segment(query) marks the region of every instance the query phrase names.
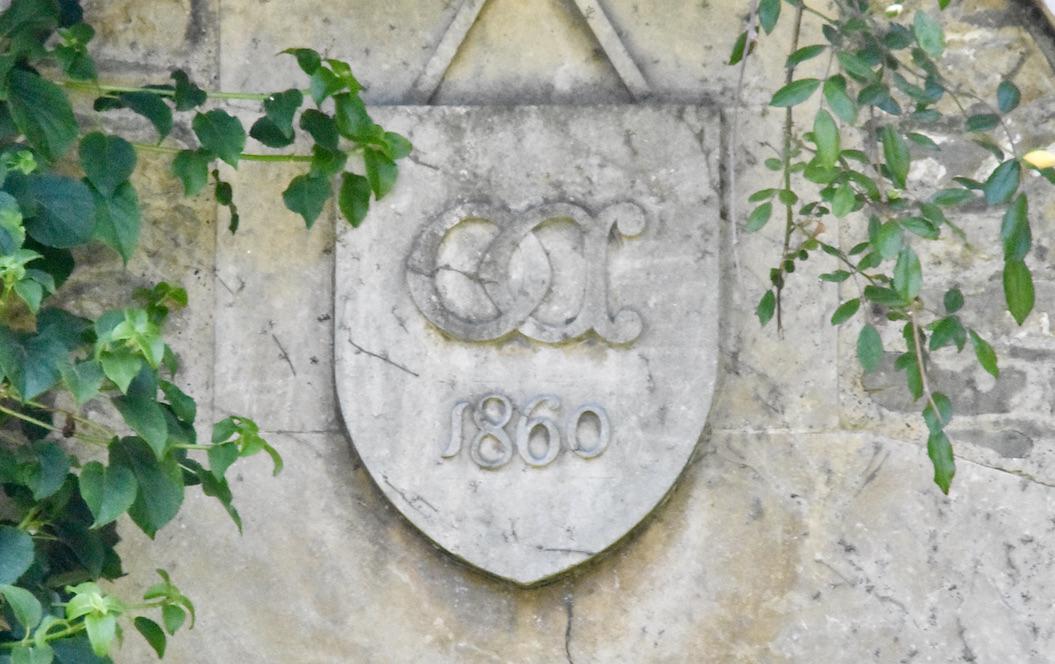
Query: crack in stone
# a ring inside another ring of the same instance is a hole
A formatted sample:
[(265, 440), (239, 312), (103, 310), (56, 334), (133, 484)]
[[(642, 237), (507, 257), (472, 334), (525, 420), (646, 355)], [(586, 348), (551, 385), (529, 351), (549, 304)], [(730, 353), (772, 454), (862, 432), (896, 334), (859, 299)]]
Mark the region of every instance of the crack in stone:
[(565, 596), (564, 601), (567, 617), (564, 639), (564, 646), (566, 658), (569, 664), (575, 664), (571, 654), (571, 644), (573, 617), (573, 596), (569, 594)]
[(398, 369), (415, 377), (421, 377), (418, 373), (412, 370), (407, 367), (392, 360), (385, 353), (376, 353), (368, 350), (357, 344), (349, 337), (347, 340), (349, 344), (359, 352), (380, 360)]
[(436, 514), (440, 511), (420, 495), (416, 495), (412, 498), (408, 497), (407, 493), (395, 485), (388, 479), (387, 475), (382, 475), (383, 481), (398, 494), (399, 494), (408, 505), (423, 515), (428, 516), (417, 506), (418, 501), (434, 511)]
[(540, 551), (578, 554), (590, 556), (595, 555), (595, 552), (580, 549), (562, 548), (557, 548), (545, 547), (541, 545), (536, 545), (535, 548)]
[(273, 332), (271, 336), (274, 342), (280, 350), (280, 356), (289, 366), (294, 377), (297, 377), (297, 372), (287, 351), (275, 334)]

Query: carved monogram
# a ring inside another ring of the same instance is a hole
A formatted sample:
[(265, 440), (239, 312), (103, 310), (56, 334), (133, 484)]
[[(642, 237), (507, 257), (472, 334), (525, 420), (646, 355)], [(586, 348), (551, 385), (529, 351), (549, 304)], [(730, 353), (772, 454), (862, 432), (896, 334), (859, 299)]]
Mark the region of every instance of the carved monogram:
[[(634, 203), (621, 203), (610, 206), (594, 216), (581, 207), (564, 202), (540, 206), (516, 215), (505, 210), (469, 205), (458, 207), (438, 216), (421, 229), (406, 262), (406, 279), (413, 301), (422, 314), (437, 327), (458, 340), (477, 342), (496, 340), (516, 331), (533, 340), (549, 343), (558, 343), (579, 338), (592, 331), (610, 344), (627, 344), (638, 338), (643, 328), (642, 318), (636, 311), (624, 307), (611, 316), (608, 306), (608, 243), (613, 229), (626, 238), (636, 237), (645, 229), (646, 218), (642, 209)], [(527, 243), (538, 242), (533, 231), (550, 221), (573, 222), (582, 233), (581, 252), (585, 267), (581, 305), (574, 315), (556, 323), (543, 321), (537, 314), (538, 308), (551, 293), (553, 271), (560, 268), (550, 263), (552, 256), (542, 250), (549, 268), (534, 270), (516, 284), (510, 267), (515, 253)], [(445, 240), (462, 224), (469, 221), (488, 222), (500, 229), (482, 252), (473, 272), (457, 270), (481, 286), (496, 313), (489, 317), (470, 317), (451, 310), (437, 285), (437, 273), (454, 268), (439, 263), (438, 255)]]

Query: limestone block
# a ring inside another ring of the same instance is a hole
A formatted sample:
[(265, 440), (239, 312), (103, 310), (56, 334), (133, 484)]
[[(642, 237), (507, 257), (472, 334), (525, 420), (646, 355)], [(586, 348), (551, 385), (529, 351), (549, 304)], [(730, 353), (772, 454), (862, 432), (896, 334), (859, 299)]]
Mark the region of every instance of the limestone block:
[(241, 228), (232, 236), (224, 220), (217, 232), (215, 408), (218, 415), (239, 414), (255, 419), (267, 430), (326, 431), (338, 428), (333, 385), (332, 344), (334, 213), (329, 205), (311, 231), (305, 230), (304, 220), (285, 209), (280, 195), (293, 177), (307, 170), (302, 166), (242, 162), (238, 170), (225, 175), (232, 183), (241, 216)]

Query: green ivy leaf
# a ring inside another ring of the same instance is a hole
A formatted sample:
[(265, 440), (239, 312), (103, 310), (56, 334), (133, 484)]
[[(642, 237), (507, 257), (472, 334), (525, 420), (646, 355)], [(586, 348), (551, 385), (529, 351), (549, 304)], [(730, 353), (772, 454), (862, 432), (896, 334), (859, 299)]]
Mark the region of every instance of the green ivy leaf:
[(93, 359), (74, 364), (69, 363), (62, 366), (61, 372), (64, 383), (73, 396), (78, 406), (82, 405), (95, 396), (100, 389), (104, 376), (100, 362)]
[(905, 246), (899, 251), (894, 270), (894, 288), (904, 301), (910, 301), (918, 295), (922, 284), (922, 272), (919, 258), (910, 246)]
[(166, 604), (162, 609), (163, 622), (166, 630), (169, 634), (174, 635), (184, 623), (186, 618), (186, 613), (181, 607), (171, 604)]
[(104, 375), (117, 386), (122, 393), (127, 392), (129, 385), (140, 371), (143, 365), (143, 360), (139, 355), (128, 349), (122, 348), (115, 351), (101, 353), (99, 359)]
[(308, 132), (315, 142), (330, 150), (338, 151), (340, 136), (335, 122), (332, 117), (315, 109), (307, 109), (301, 115), (299, 125), (302, 129)]
[(398, 175), (398, 166), (381, 151), (372, 149), (366, 149), (364, 155), (364, 161), (367, 179), (374, 193), (376, 199), (379, 200), (389, 193), (394, 186)]
[(210, 447), (207, 454), (210, 466), (210, 470), (217, 480), (223, 480), (227, 470), (239, 456), (239, 451), (238, 446), (234, 443), (223, 443), (218, 445), (214, 445)]
[(89, 182), (104, 196), (111, 196), (119, 186), (130, 178), (135, 168), (137, 158), (133, 146), (124, 139), (116, 136), (108, 136), (98, 132), (92, 132), (81, 140), (79, 151), (80, 163)]
[(264, 107), (266, 116), (285, 137), (292, 138), (294, 134), (292, 123), (295, 115), (303, 102), (303, 95), (298, 89), (292, 89), (273, 94), (264, 101)]
[(28, 534), (16, 528), (9, 526), (0, 526), (0, 584), (13, 584), (29, 569), (34, 559), (34, 548), (32, 539)]
[(928, 455), (932, 461), (934, 469), (934, 481), (944, 493), (948, 494), (955, 472), (955, 463), (951, 443), (943, 430), (929, 435), (927, 444), (928, 450)]
[(865, 373), (871, 373), (878, 369), (883, 357), (884, 351), (882, 341), (878, 332), (874, 326), (870, 324), (866, 324), (860, 331), (857, 342), (857, 355), (860, 363)]
[(996, 354), (990, 345), (972, 329), (969, 333), (975, 352), (977, 360), (982, 367), (995, 378), (999, 378), (999, 371)]
[(938, 321), (932, 331), (929, 343), (929, 347), (931, 351), (937, 350), (948, 345), (955, 345), (959, 351), (962, 351), (966, 343), (967, 337), (966, 330), (957, 316), (952, 315)]
[(772, 33), (779, 19), (781, 11), (781, 0), (760, 0), (758, 7), (758, 17), (761, 26), (768, 35)]
[(821, 108), (816, 115), (813, 128), (813, 140), (817, 148), (816, 159), (824, 168), (833, 168), (839, 159), (841, 145), (839, 129), (831, 115), (825, 110)]
[(51, 388), (60, 378), (59, 367), (65, 362), (68, 351), (64, 346), (55, 340), (44, 335), (30, 336), (17, 334), (0, 325), (0, 367), (7, 379), (24, 399), (32, 399)]
[(858, 116), (858, 105), (846, 92), (846, 79), (840, 75), (829, 77), (824, 83), (823, 94), (830, 108), (842, 121), (848, 124), (855, 124)]
[(1010, 81), (1006, 80), (1000, 83), (997, 89), (997, 99), (1000, 112), (1006, 114), (1011, 112), (1017, 108), (1021, 100), (1021, 93), (1018, 87)]
[(924, 11), (918, 11), (915, 15), (913, 26), (913, 31), (917, 42), (924, 52), (933, 58), (937, 58), (941, 56), (945, 48), (945, 36), (941, 24)]
[(113, 403), (127, 424), (147, 442), (160, 461), (165, 455), (168, 432), (163, 410), (156, 399), (157, 388), (156, 379), (151, 369), (144, 367), (130, 385), (125, 396), (113, 398)]
[(762, 297), (756, 308), (756, 314), (762, 326), (765, 326), (772, 318), (775, 312), (776, 298), (773, 290), (768, 290)]
[(63, 486), (70, 469), (70, 460), (68, 456), (58, 445), (53, 442), (38, 441), (33, 447), (36, 454), (36, 463), (27, 478), (27, 487), (31, 489), (34, 500), (41, 501), (53, 495)]
[(1028, 201), (1025, 193), (1020, 193), (1006, 210), (1001, 227), (1001, 237), (1003, 244), (1003, 251), (1005, 260), (1022, 261), (1032, 248), (1032, 238), (1028, 215)]
[(18, 623), (22, 625), (26, 632), (31, 632), (40, 622), (43, 616), (43, 609), (38, 599), (29, 591), (21, 587), (5, 584), (0, 586), (0, 591), (6, 603), (11, 609)]
[(182, 70), (176, 70), (172, 72), (171, 77), (175, 82), (173, 101), (176, 111), (186, 111), (191, 110), (204, 104), (208, 98), (207, 93), (191, 81), (188, 75)]
[(135, 627), (155, 652), (159, 658), (163, 658), (166, 648), (166, 636), (159, 625), (151, 619), (141, 616), (137, 616), (134, 620)]
[(140, 489), (129, 513), (134, 522), (151, 538), (176, 515), (183, 501), (183, 476), (178, 462), (170, 458), (160, 463), (149, 445), (140, 438), (122, 438), (110, 445), (110, 466), (124, 466), (133, 472)]
[(192, 425), (196, 419), (197, 411), (197, 406), (195, 401), (172, 383), (167, 381), (161, 381), (160, 386), (162, 391), (172, 408), (174, 414), (181, 420)]
[(964, 298), (962, 292), (957, 288), (951, 288), (945, 294), (943, 300), (944, 307), (949, 314), (955, 313), (963, 307), (964, 303)]
[(295, 141), (291, 131), (288, 135), (268, 117), (261, 117), (252, 124), (249, 132), (249, 136), (268, 147), (275, 148), (282, 148), (290, 145)]
[(289, 54), (295, 57), (299, 66), (303, 72), (309, 76), (313, 75), (321, 65), (321, 56), (314, 50), (306, 48), (289, 48), (282, 51), (283, 54)]
[(1028, 267), (1022, 260), (1006, 260), (1003, 274), (1003, 283), (1006, 303), (1008, 310), (1012, 315), (1018, 325), (1022, 325), (1031, 312), (1034, 306), (1034, 287), (1031, 273)]
[(983, 185), (983, 190), (988, 205), (1000, 205), (1010, 201), (1018, 189), (1020, 184), (1021, 164), (1015, 159), (1006, 160), (996, 168)]
[(770, 202), (766, 202), (754, 209), (749, 216), (744, 229), (748, 232), (756, 232), (762, 228), (767, 224), (771, 217), (774, 205)]
[(94, 519), (91, 528), (96, 529), (111, 523), (128, 510), (136, 499), (138, 488), (135, 476), (127, 467), (116, 465), (107, 468), (97, 461), (93, 461), (84, 465), (78, 478), (79, 490)]
[(817, 89), (821, 84), (820, 80), (813, 78), (806, 78), (789, 83), (778, 90), (773, 96), (769, 105), (776, 107), (793, 107), (807, 100)]
[(95, 223), (94, 236), (117, 251), (127, 265), (138, 243), (141, 221), (141, 215), (137, 193), (130, 182), (122, 182), (111, 195), (105, 195), (97, 191), (92, 191), (95, 204)]
[(338, 203), (341, 214), (349, 222), (353, 228), (358, 228), (367, 215), (370, 204), (370, 185), (365, 177), (352, 173), (345, 172), (342, 176), (338, 199)]
[(823, 53), (828, 47), (824, 43), (802, 47), (791, 53), (786, 60), (785, 67), (789, 69), (796, 67), (800, 64), (816, 57)]
[(836, 309), (831, 319), (831, 324), (837, 326), (842, 324), (856, 314), (860, 307), (860, 298), (854, 298), (843, 303)]
[(233, 167), (237, 166), (246, 142), (246, 133), (240, 121), (221, 109), (214, 109), (204, 113), (197, 113), (192, 122), (192, 127), (203, 148), (213, 153)]
[(326, 202), (332, 194), (330, 183), (328, 179), (306, 175), (301, 175), (293, 179), (283, 194), (283, 201), (289, 210), (302, 216), (308, 228), (311, 228), (321, 213)]
[(159, 135), (159, 141), (168, 136), (173, 126), (173, 116), (171, 108), (167, 105), (160, 95), (149, 92), (132, 92), (119, 94), (118, 98), (122, 106), (126, 107), (134, 112), (150, 121)]
[(28, 234), (36, 240), (50, 247), (67, 248), (86, 243), (91, 239), (95, 224), (94, 200), (88, 187), (79, 181), (63, 176), (47, 174), (29, 176), (26, 181), (27, 191), (35, 203), (34, 215), (25, 223)]
[[(939, 392), (932, 393), (933, 405), (928, 402), (923, 411), (923, 416), (929, 430), (932, 434), (939, 433), (951, 422), (953, 415), (953, 409), (952, 404), (947, 396)], [(934, 405), (937, 405), (937, 415), (935, 412)]]
[(906, 188), (907, 178), (911, 163), (911, 155), (907, 145), (902, 137), (895, 127), (888, 125), (882, 128), (880, 135), (885, 159), (891, 178), (895, 185), (902, 189)]
[(185, 195), (193, 196), (200, 192), (208, 182), (209, 165), (214, 158), (213, 154), (203, 150), (182, 150), (177, 154), (172, 163), (172, 172), (179, 178), (183, 185)]
[(10, 72), (8, 79), (7, 104), (11, 117), (19, 131), (34, 148), (48, 161), (55, 161), (64, 155), (78, 136), (78, 126), (70, 104), (62, 89), (32, 72), (17, 69)]

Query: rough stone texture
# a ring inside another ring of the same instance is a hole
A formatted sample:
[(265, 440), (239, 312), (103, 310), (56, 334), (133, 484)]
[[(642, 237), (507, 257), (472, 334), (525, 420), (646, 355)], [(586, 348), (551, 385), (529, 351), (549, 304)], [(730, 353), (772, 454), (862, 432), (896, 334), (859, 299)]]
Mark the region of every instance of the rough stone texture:
[[(336, 374), (342, 412), (359, 454), (379, 486), (410, 521), (451, 553), (497, 576), (523, 584), (536, 583), (592, 558), (622, 537), (666, 495), (694, 449), (711, 404), (717, 360), (719, 196), (701, 185), (716, 165), (718, 116), (692, 107), (560, 107), (399, 109), (379, 114), (378, 121), (406, 135), (418, 146), (416, 162), (404, 172), (403, 186), (373, 210), (373, 224), (340, 232), (337, 251)], [(516, 432), (531, 417), (557, 418), (558, 424), (533, 445)], [(600, 429), (577, 444), (579, 423), (572, 414), (589, 404)], [(459, 437), (452, 432), (452, 407), (465, 400), (474, 420)], [(484, 292), (504, 285), (514, 290), (513, 303), (499, 313)], [(511, 256), (488, 273), (490, 250), (512, 235)], [(509, 313), (510, 323), (477, 342), (471, 335)], [(436, 238), (434, 253), (422, 248), (436, 223), (452, 226)], [(546, 394), (559, 400), (536, 412), (527, 404)], [(485, 404), (486, 394), (502, 394), (512, 402)], [(457, 449), (443, 450), (452, 435)], [(544, 336), (556, 329), (569, 338)], [(543, 201), (550, 212), (532, 212)], [(588, 458), (579, 448), (602, 452)], [(627, 316), (638, 325), (618, 325)]]
[[(952, 435), (960, 458), (953, 495), (945, 499), (933, 487), (915, 407), (897, 398), (891, 371), (862, 381), (853, 354), (854, 327), (835, 332), (827, 322), (839, 293), (808, 278), (828, 266), (811, 263), (787, 291), (785, 340), (758, 328), (752, 313), (781, 239), (776, 228), (736, 239), (724, 228), (719, 390), (699, 454), (667, 504), (609, 555), (550, 586), (526, 590), (488, 579), (435, 548), (406, 521), (373, 483), (341, 429), (332, 382), (332, 226), (322, 220), (310, 234), (281, 207), (279, 194), (290, 172), (244, 164), (234, 178), (244, 231), (230, 239), (207, 204), (194, 202), (192, 216), (219, 233), (216, 283), (217, 414), (238, 410), (261, 420), (287, 458), (287, 472), (273, 480), (263, 458), (244, 467), (234, 488), (247, 528), (241, 538), (214, 501), (194, 496), (180, 519), (152, 541), (129, 536), (130, 576), (117, 587), (130, 598), (151, 582), (154, 566), (168, 566), (200, 606), (200, 626), (172, 641), (169, 662), (357, 662), (1047, 662), (1055, 650), (1055, 589), (1051, 584), (1055, 497), (1052, 372), (1050, 240), (1055, 201), (1050, 189), (1031, 182), (1038, 290), (1037, 313), (1022, 330), (1000, 315), (999, 266), (994, 252), (948, 247), (924, 257), (926, 270), (956, 278), (974, 303), (968, 316), (999, 352), (1005, 377), (995, 384), (962, 356), (939, 360), (937, 376), (958, 399)], [(293, 60), (271, 59), (285, 46), (310, 45), (354, 62), (374, 103), (402, 103), (460, 4), (365, 0), (351, 8), (335, 2), (232, 0), (201, 2), (91, 2), (107, 69), (123, 81), (163, 75), (158, 63), (173, 61), (226, 88), (277, 89), (299, 80)], [(625, 103), (627, 93), (569, 1), (490, 0), (432, 101), (446, 103)], [(736, 69), (720, 66), (738, 30), (746, 3), (668, 3), (657, 0), (600, 0), (659, 99), (729, 106), (735, 97)], [(1052, 39), (1023, 0), (963, 0), (950, 14), (950, 64), (990, 90), (1001, 76), (1012, 75), (1025, 95), (1013, 129), (1031, 146), (1052, 146)], [(748, 192), (771, 181), (759, 163), (779, 138), (779, 117), (761, 107), (782, 76), (784, 31), (766, 41), (747, 73), (740, 141), (733, 141), (738, 196), (723, 201), (726, 216), (744, 217)], [(947, 163), (992, 168), (984, 153), (969, 147), (949, 147), (913, 175), (936, 182), (947, 176)], [(973, 234), (992, 237), (1000, 221), (980, 208), (958, 220)], [(210, 241), (201, 250), (166, 276), (213, 264)], [(129, 633), (122, 661), (151, 661), (141, 640)], [(193, 7), (206, 14), (204, 41), (188, 45)], [(200, 367), (213, 362), (212, 353), (196, 343), (188, 347)], [(168, 241), (161, 232), (146, 242), (153, 261)], [(730, 193), (728, 172), (700, 186)], [(153, 267), (132, 265), (132, 275), (155, 274)]]

